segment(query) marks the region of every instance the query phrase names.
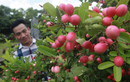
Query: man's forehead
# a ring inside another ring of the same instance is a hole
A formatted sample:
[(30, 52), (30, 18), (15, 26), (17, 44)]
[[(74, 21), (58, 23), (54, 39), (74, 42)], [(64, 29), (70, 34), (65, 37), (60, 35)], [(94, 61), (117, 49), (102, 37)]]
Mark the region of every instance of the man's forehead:
[(14, 33), (18, 32), (22, 32), (24, 30), (28, 28), (24, 25), (21, 24), (17, 26), (13, 29)]

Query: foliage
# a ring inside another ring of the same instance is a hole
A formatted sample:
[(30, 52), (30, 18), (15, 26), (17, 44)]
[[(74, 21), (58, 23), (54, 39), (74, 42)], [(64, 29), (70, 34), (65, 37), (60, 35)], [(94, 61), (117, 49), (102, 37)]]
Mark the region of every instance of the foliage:
[(4, 34), (0, 34), (0, 42), (5, 42), (5, 40), (6, 36)]

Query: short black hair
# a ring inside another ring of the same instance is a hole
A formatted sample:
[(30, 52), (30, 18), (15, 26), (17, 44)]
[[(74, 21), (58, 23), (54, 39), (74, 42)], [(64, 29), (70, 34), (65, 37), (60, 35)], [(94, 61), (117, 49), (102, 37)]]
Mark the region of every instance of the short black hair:
[(17, 19), (13, 22), (12, 23), (10, 27), (11, 31), (14, 33), (13, 29), (17, 26), (22, 23), (23, 24), (27, 27), (26, 23), (25, 23), (24, 19), (20, 18), (21, 19)]

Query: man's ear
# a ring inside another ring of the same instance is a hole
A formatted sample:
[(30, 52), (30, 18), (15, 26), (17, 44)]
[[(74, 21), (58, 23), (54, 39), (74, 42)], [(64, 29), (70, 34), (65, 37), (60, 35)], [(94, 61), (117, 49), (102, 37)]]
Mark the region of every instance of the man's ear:
[(16, 35), (14, 33), (13, 36), (17, 39)]

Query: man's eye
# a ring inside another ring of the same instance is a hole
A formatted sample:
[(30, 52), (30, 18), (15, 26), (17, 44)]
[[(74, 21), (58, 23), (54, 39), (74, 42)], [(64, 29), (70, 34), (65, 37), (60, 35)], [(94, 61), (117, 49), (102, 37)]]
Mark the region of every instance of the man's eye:
[(19, 33), (15, 34), (18, 36), (21, 34)]
[(23, 33), (26, 33), (27, 30), (23, 30)]

